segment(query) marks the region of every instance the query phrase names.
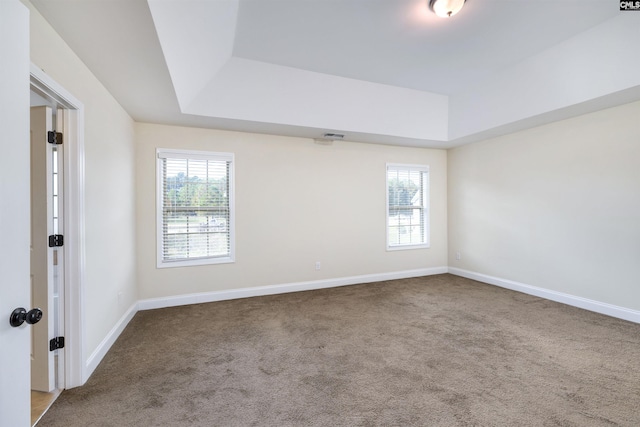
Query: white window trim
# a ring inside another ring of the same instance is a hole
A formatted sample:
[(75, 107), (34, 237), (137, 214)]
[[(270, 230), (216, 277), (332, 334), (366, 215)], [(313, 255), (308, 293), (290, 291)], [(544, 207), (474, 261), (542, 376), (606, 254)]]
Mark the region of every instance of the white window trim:
[[(386, 163), (384, 179), (385, 177), (385, 229), (386, 251), (396, 251), (418, 249), (430, 248), (431, 217), (430, 204), (431, 197), (430, 184), (430, 173), (428, 165), (410, 164)], [(425, 243), (417, 244), (403, 244), (391, 245), (389, 241), (389, 201), (388, 178), (388, 172), (390, 168), (395, 169), (401, 169), (426, 172), (425, 185), (426, 192), (423, 196), (427, 199), (424, 201), (425, 219), (424, 218), (426, 230), (425, 233)]]
[[(157, 259), (157, 268), (166, 268), (207, 265), (231, 263), (235, 262), (235, 159), (232, 153), (156, 148), (156, 237)], [(171, 261), (165, 261), (163, 258), (163, 205), (162, 182), (162, 158), (205, 159), (225, 160), (230, 162), (229, 173), (229, 256), (224, 257), (196, 258), (191, 260)]]

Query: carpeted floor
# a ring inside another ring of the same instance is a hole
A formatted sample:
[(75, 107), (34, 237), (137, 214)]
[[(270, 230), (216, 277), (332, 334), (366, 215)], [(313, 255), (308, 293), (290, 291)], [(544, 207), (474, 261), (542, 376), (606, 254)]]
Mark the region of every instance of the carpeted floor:
[(64, 392), (37, 426), (515, 426), (640, 426), (640, 325), (616, 319), (450, 275), (419, 278), (139, 312), (131, 322), (85, 386)]

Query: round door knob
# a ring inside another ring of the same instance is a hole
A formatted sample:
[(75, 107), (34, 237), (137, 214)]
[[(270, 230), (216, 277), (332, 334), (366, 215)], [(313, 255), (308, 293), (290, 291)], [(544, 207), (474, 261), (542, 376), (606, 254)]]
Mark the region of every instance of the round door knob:
[(34, 324), (40, 321), (43, 315), (42, 311), (38, 308), (35, 308), (27, 312), (25, 308), (20, 307), (15, 309), (10, 316), (10, 325), (13, 327), (18, 327), (22, 325), (25, 321), (29, 324)]
[(43, 316), (43, 311), (38, 308), (33, 308), (33, 309), (28, 312), (27, 312), (25, 320), (27, 324), (33, 324), (37, 323), (41, 320)]

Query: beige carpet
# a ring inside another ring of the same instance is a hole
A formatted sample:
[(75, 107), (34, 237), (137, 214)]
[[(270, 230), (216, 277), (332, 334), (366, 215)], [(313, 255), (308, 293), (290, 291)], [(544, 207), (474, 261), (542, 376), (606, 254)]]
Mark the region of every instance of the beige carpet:
[(640, 426), (640, 325), (615, 319), (450, 275), (435, 276), (141, 312), (137, 314), (85, 386), (64, 392), (38, 426), (623, 426)]

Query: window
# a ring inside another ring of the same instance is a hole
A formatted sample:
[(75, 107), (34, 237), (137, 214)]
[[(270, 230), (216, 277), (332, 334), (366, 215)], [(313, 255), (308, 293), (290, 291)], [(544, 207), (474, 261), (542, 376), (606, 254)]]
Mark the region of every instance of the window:
[(157, 149), (157, 225), (158, 267), (171, 267), (232, 262), (234, 261), (234, 210), (233, 154), (193, 151), (185, 151)]
[(429, 214), (428, 210), (429, 200), (429, 166), (409, 165), (387, 164), (387, 250), (404, 249), (429, 246)]

